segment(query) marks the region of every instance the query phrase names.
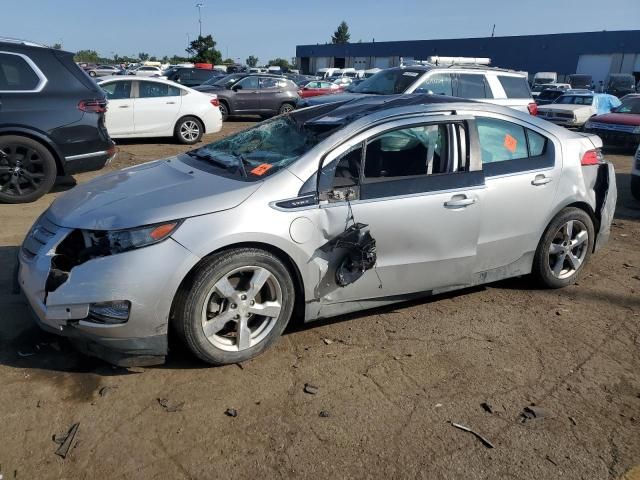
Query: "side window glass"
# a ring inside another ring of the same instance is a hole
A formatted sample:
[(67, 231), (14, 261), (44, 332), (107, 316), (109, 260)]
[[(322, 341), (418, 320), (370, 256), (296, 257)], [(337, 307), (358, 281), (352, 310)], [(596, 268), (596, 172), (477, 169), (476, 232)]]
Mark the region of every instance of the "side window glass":
[(451, 74), (445, 73), (438, 73), (430, 75), (413, 93), (444, 95), (452, 96), (453, 94)]
[(17, 55), (5, 54), (0, 54), (0, 91), (13, 91), (34, 90), (41, 81), (37, 75), (25, 60), (25, 59)]
[(120, 81), (109, 83), (105, 85), (101, 85), (101, 87), (106, 93), (108, 100), (126, 99), (130, 99), (131, 86), (132, 82), (128, 81)]
[(474, 99), (479, 98), (493, 98), (489, 87), (487, 84), (485, 76), (481, 74), (458, 74), (458, 90), (457, 95), (458, 97)]
[(411, 127), (387, 132), (367, 142), (364, 173), (365, 178), (371, 179), (418, 176), (432, 174), (448, 173), (454, 169), (449, 165), (448, 150), (448, 139), (447, 126), (442, 124)]
[(335, 159), (330, 163), (323, 166), (320, 172), (319, 187), (319, 192), (328, 191), (336, 188), (340, 188), (358, 185), (361, 171), (363, 152), (362, 144), (358, 144), (339, 157)]
[(528, 157), (527, 146), (525, 135), (525, 129), (519, 125), (498, 119), (478, 117), (476, 122), (482, 155), (482, 163), (485, 164), (520, 159)]
[(176, 96), (181, 95), (179, 91), (176, 87), (170, 86), (166, 84), (154, 82), (149, 82), (143, 81), (139, 83), (139, 98), (152, 98), (159, 97)]
[(238, 82), (237, 82), (236, 86), (240, 86), (241, 88), (246, 90), (249, 89), (257, 89), (259, 88), (258, 81), (258, 77), (251, 76), (243, 79)]
[(535, 157), (543, 155), (546, 153), (548, 139), (547, 138), (531, 130), (527, 129), (526, 132), (528, 141), (529, 149), (529, 157)]
[(531, 98), (531, 94), (526, 78), (522, 77), (508, 76), (502, 75), (498, 75), (498, 79), (502, 86), (505, 91), (507, 98), (527, 98)]
[(261, 77), (260, 80), (260, 88), (263, 89), (273, 89), (278, 88), (278, 84), (277, 79), (268, 77)]

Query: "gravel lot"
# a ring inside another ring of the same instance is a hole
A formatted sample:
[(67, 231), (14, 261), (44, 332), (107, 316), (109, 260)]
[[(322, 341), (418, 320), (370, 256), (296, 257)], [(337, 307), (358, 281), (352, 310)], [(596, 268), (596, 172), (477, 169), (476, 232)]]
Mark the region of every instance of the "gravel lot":
[[(0, 473), (6, 478), (244, 479), (251, 478), (598, 479), (640, 479), (640, 260), (640, 206), (629, 194), (630, 155), (607, 155), (617, 166), (620, 197), (612, 238), (606, 250), (593, 257), (578, 285), (559, 291), (539, 290), (525, 277), (426, 300), (367, 312), (304, 327), (293, 326), (271, 351), (245, 364), (212, 369), (196, 361), (177, 344), (173, 348), (166, 366), (122, 369), (77, 354), (64, 340), (45, 334), (34, 325), (21, 297), (12, 293), (11, 274), (17, 249), (31, 223), (67, 185), (30, 205), (0, 205), (0, 429)], [(109, 170), (175, 154), (185, 147), (153, 141), (122, 143), (118, 157)], [(51, 439), (79, 422), (78, 432), (66, 460), (54, 454), (58, 445)], [(453, 427), (449, 422), (464, 424), (488, 439), (496, 448), (487, 448), (472, 434)], [(523, 421), (523, 408), (534, 405), (544, 408), (544, 417)], [(248, 127), (251, 122), (226, 122), (222, 135)], [(306, 382), (317, 387), (317, 394), (304, 393)], [(93, 173), (76, 177), (81, 183), (97, 175)], [(229, 408), (237, 410), (236, 418), (224, 414)]]

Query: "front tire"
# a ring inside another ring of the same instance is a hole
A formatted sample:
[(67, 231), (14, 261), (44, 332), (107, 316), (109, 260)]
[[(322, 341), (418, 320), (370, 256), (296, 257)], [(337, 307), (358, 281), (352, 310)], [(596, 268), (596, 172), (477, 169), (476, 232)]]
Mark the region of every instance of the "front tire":
[(285, 114), (292, 112), (295, 108), (295, 106), (293, 104), (289, 103), (285, 103), (283, 104), (282, 104), (279, 110), (279, 113), (280, 115)]
[(179, 143), (184, 144), (191, 145), (199, 142), (203, 136), (204, 128), (199, 119), (190, 116), (181, 118), (177, 123), (174, 130), (174, 136)]
[(291, 275), (285, 265), (274, 254), (251, 247), (231, 250), (212, 256), (199, 267), (176, 297), (172, 319), (179, 335), (191, 351), (201, 360), (214, 365), (221, 365), (241, 362), (257, 356), (272, 344), (283, 332), (291, 316), (295, 301), (295, 290)]
[(588, 260), (593, 249), (595, 238), (593, 222), (588, 214), (580, 209), (571, 207), (563, 210), (551, 221), (539, 243), (534, 259), (532, 272), (541, 284), (549, 288), (561, 288), (575, 283), (584, 266)]
[(636, 200), (640, 201), (640, 176), (636, 175), (631, 175), (630, 187), (632, 195)]
[(44, 145), (30, 138), (20, 136), (9, 135), (0, 137), (0, 202), (13, 204), (33, 202), (41, 197), (51, 189), (56, 179), (57, 169), (54, 157)]
[(92, 71), (90, 71), (89, 73), (89, 77), (90, 76), (94, 78), (97, 76), (96, 72)]

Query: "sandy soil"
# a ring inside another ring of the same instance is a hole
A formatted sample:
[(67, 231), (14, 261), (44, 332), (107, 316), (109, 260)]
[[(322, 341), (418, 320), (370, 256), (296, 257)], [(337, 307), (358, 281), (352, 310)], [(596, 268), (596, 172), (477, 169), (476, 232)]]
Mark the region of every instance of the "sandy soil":
[[(269, 352), (245, 364), (212, 369), (196, 361), (180, 345), (174, 345), (166, 366), (122, 369), (79, 355), (64, 340), (43, 333), (33, 324), (22, 298), (12, 292), (11, 274), (17, 249), (31, 223), (66, 186), (27, 206), (0, 205), (0, 471), (4, 478), (242, 479), (259, 478), (589, 479), (640, 478), (640, 442), (640, 204), (630, 198), (629, 188), (630, 155), (608, 155), (617, 166), (620, 198), (610, 246), (594, 257), (577, 285), (560, 291), (539, 290), (525, 277), (428, 300), (381, 309), (302, 327), (292, 327)], [(185, 148), (155, 141), (120, 144), (120, 156), (108, 170), (175, 154)], [(66, 460), (57, 456), (52, 434), (61, 435), (77, 422), (80, 426)], [(489, 449), (471, 434), (453, 427), (449, 422), (464, 424), (488, 439), (496, 448)], [(545, 416), (524, 421), (521, 412), (530, 405), (542, 407)], [(226, 123), (223, 135), (251, 124), (239, 121)], [(303, 392), (306, 382), (319, 388), (315, 395)], [(77, 176), (78, 183), (93, 177), (96, 173)], [(235, 418), (224, 414), (230, 407), (238, 412)], [(170, 413), (157, 399), (176, 409)]]

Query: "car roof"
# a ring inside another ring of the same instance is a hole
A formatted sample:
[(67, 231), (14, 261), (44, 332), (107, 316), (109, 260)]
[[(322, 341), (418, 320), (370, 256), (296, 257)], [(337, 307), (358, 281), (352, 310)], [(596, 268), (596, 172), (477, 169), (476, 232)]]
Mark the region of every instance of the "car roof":
[(107, 76), (101, 77), (95, 80), (98, 85), (107, 81), (149, 81), (159, 83), (167, 84), (184, 89), (188, 89), (190, 88), (183, 85), (164, 78), (152, 77), (122, 75), (120, 76)]
[(382, 70), (383, 71), (394, 70), (392, 71), (405, 70), (412, 70), (426, 72), (433, 70), (457, 70), (455, 69), (466, 70), (491, 71), (520, 75), (519, 76), (525, 76), (524, 72), (519, 72), (515, 70), (484, 65), (468, 64), (452, 64), (444, 66), (434, 65), (413, 65), (394, 67)]

